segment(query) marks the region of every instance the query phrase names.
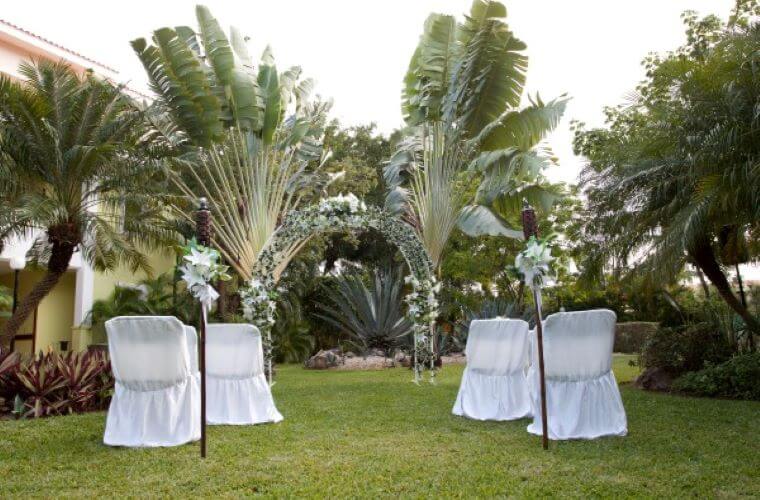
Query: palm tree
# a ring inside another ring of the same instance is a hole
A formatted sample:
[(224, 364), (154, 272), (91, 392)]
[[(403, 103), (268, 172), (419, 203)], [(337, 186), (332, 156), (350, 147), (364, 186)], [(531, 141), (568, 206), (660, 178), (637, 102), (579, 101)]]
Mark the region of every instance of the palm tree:
[(205, 196), (215, 214), (215, 234), (212, 242), (241, 277), (248, 279), (260, 252), (284, 215), (299, 204), (308, 190), (318, 187), (314, 175), (326, 161), (321, 145), (324, 125), (330, 103), (310, 99), (314, 81), (301, 77), (301, 68), (293, 67), (278, 73), (271, 50), (267, 48), (256, 66), (247, 48), (246, 39), (233, 26), (228, 37), (206, 7), (198, 5), (196, 12), (199, 29), (198, 33), (188, 27), (162, 28), (154, 31), (151, 45), (144, 38), (133, 41), (132, 46), (145, 67), (157, 98), (145, 114), (153, 129), (151, 140), (171, 158), (164, 163), (171, 183), (180, 196), (172, 199), (171, 204), (182, 219), (192, 221), (192, 201)]
[(590, 209), (595, 216), (593, 226), (604, 238), (604, 245), (598, 250), (602, 261), (613, 257), (662, 280), (676, 277), (687, 262), (694, 265), (714, 286), (723, 299), (755, 333), (760, 333), (760, 322), (733, 291), (725, 270), (757, 257), (757, 249), (751, 250), (760, 228), (760, 156), (757, 103), (760, 98), (760, 80), (754, 66), (756, 55), (760, 49), (760, 23), (751, 23), (750, 5), (739, 4), (732, 22), (724, 26), (713, 16), (699, 22), (695, 16), (686, 16), (689, 44), (672, 53), (647, 59), (648, 77), (630, 103), (609, 112), (608, 129), (577, 130), (576, 149), (591, 160), (583, 172)]
[[(389, 187), (385, 207), (404, 215), (417, 229), (435, 266), (439, 266), (448, 239), (457, 227), (472, 236), (486, 234), (522, 238), (522, 233), (513, 229), (494, 207), (500, 204), (511, 205), (525, 197), (545, 205), (550, 204), (555, 193), (543, 189), (542, 170), (554, 161), (551, 152), (542, 143), (544, 136), (557, 125), (567, 103), (564, 97), (545, 103), (537, 96), (527, 107), (520, 108), (527, 68), (527, 59), (523, 52), (526, 47), (509, 29), (504, 20), (507, 11), (501, 3), (488, 0), (474, 0), (469, 15), (459, 24), (450, 16), (435, 13), (429, 16), (404, 81), (402, 107), (408, 127), (407, 133), (385, 170), (385, 180)], [(474, 181), (478, 191), (473, 198), (470, 186)]]
[(16, 82), (5, 76), (0, 77), (0, 163), (3, 170), (0, 179), (0, 199), (4, 208), (0, 221), (1, 237), (41, 232), (34, 249), (46, 267), (46, 274), (20, 302), (17, 309), (5, 326), (0, 339), (4, 345), (9, 343), (23, 322), (66, 272), (73, 254), (79, 251), (84, 259), (100, 271), (122, 265), (150, 270), (143, 250), (156, 248), (173, 235), (165, 226), (161, 207), (150, 193), (152, 171), (129, 149), (140, 133), (140, 116), (133, 109), (119, 88), (100, 80), (88, 73), (81, 77), (65, 64), (41, 61), (21, 64), (20, 71), (26, 81)]

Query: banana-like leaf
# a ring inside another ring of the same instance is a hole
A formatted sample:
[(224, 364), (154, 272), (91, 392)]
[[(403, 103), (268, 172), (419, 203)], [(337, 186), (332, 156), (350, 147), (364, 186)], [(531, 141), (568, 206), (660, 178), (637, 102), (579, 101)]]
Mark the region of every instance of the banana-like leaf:
[(314, 89), (315, 85), (314, 80), (310, 78), (306, 78), (298, 83), (294, 91), (296, 99), (296, 113), (300, 113), (304, 106), (308, 101)]
[(494, 151), (486, 151), (479, 154), (476, 158), (472, 160), (468, 168), (471, 172), (476, 172), (483, 173), (489, 171), (494, 165), (507, 163), (510, 164), (515, 157), (521, 153), (517, 148), (505, 148)]
[(402, 108), (409, 124), (414, 126), (424, 120), (437, 120), (441, 118), (442, 112), (442, 103), (449, 88), (449, 83), (457, 60), (458, 48), (456, 41), (456, 23), (454, 17), (440, 14), (431, 14), (426, 20), (418, 48), (412, 58), (408, 72), (405, 78), (405, 89), (402, 95)]
[[(230, 108), (236, 125), (247, 131), (259, 131), (263, 124), (263, 108), (262, 97), (255, 81), (252, 76), (252, 65), (243, 39), (235, 29), (234, 43), (236, 47), (236, 52), (216, 19), (212, 15), (207, 7), (198, 5), (196, 10), (201, 36), (207, 57), (210, 62), (217, 80), (225, 88), (225, 92), (230, 102)], [(236, 64), (235, 54), (243, 64)]]
[(527, 48), (524, 43), (514, 36), (503, 20), (506, 16), (506, 9), (501, 3), (487, 0), (474, 0), (470, 13), (459, 27), (457, 34), (458, 43), (462, 46), (462, 53), (447, 96), (445, 115), (448, 121), (458, 120), (471, 138), (476, 136), (485, 126), (493, 121), (509, 108), (513, 108), (519, 105), (526, 78), (527, 58), (522, 52)]
[(406, 122), (411, 125), (423, 123), (425, 116), (420, 106), (420, 92), (422, 84), (418, 75), (419, 60), (422, 49), (419, 45), (413, 54), (406, 74), (403, 81), (402, 92), (402, 114)]
[(231, 85), (233, 82), (233, 72), (235, 65), (234, 57), (232, 49), (228, 40), (218, 21), (213, 17), (208, 8), (199, 4), (196, 8), (196, 15), (199, 25), (201, 38), (206, 52), (206, 56), (210, 62), (219, 81), (223, 85)]
[(281, 111), (283, 114), (287, 112), (288, 107), (294, 99), (294, 92), (302, 71), (299, 66), (294, 66), (280, 74), (279, 78), (280, 82), (281, 102)]
[(468, 205), (463, 208), (458, 219), (458, 227), (466, 234), (473, 237), (486, 235), (495, 236), (505, 236), (510, 238), (519, 239), (523, 238), (522, 232), (511, 228), (505, 220), (493, 212), (487, 207), (480, 205)]
[(139, 38), (130, 43), (147, 72), (152, 89), (165, 103), (175, 121), (188, 135), (197, 144), (206, 146), (211, 144), (217, 131), (216, 125), (212, 125), (210, 129), (205, 126), (203, 113), (199, 111), (199, 106), (193, 101), (193, 97), (186, 90), (176, 77), (167, 67), (160, 50), (156, 46), (148, 45), (145, 39)]
[(253, 75), (254, 66), (252, 58), (248, 50), (246, 37), (242, 35), (238, 28), (232, 26), (230, 29), (230, 40), (234, 54), (245, 68)]
[(527, 151), (534, 147), (550, 132), (558, 125), (565, 111), (568, 98), (564, 95), (547, 103), (543, 103), (538, 96), (532, 105), (520, 110), (508, 110), (486, 126), (473, 141), (479, 145), (481, 150), (488, 151), (512, 147)]
[(213, 140), (220, 137), (222, 133), (222, 124), (220, 120), (221, 107), (218, 99), (212, 94), (211, 87), (206, 74), (201, 68), (201, 62), (189, 47), (186, 42), (179, 37), (177, 32), (169, 28), (162, 28), (154, 32), (154, 38), (160, 50), (163, 62), (164, 78), (171, 80), (194, 105), (198, 108), (197, 115), (201, 122), (204, 129)]
[(201, 47), (196, 34), (194, 30), (189, 27), (185, 26), (179, 26), (175, 28), (177, 35), (188, 47), (198, 58), (202, 57)]
[(270, 48), (267, 47), (262, 56), (258, 74), (258, 85), (261, 90), (262, 97), (264, 105), (264, 113), (261, 132), (262, 138), (265, 144), (271, 144), (274, 134), (281, 119), (281, 94), (279, 81), (279, 77)]
[(499, 193), (495, 193), (489, 205), (494, 212), (501, 214), (510, 214), (519, 213), (523, 205), (523, 201), (527, 201), (531, 206), (537, 207), (545, 213), (550, 212), (553, 205), (565, 195), (561, 185), (553, 185), (542, 182), (538, 182), (533, 184), (526, 184), (520, 185), (512, 189), (506, 189)]

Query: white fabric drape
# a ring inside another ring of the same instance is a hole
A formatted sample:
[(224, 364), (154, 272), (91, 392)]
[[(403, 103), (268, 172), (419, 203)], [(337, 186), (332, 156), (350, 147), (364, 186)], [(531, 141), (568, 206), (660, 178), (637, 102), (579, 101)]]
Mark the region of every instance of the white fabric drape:
[[(623, 436), (627, 434), (627, 420), (618, 386), (611, 368), (616, 316), (611, 310), (592, 310), (551, 314), (543, 323), (543, 337), (549, 438), (554, 440), (575, 439), (591, 439), (603, 436)], [(528, 376), (534, 408), (534, 420), (528, 427), (528, 432), (542, 435), (537, 349), (533, 347), (531, 351), (532, 361)]]
[(208, 324), (206, 332), (207, 422), (211, 424), (222, 424), (241, 425), (280, 421), (284, 419), (275, 406), (264, 372), (263, 350), (260, 331), (254, 326), (246, 324)]
[(173, 446), (200, 439), (200, 391), (197, 377), (192, 375), (187, 335), (184, 325), (174, 317), (117, 317), (106, 322), (110, 358), (115, 381), (115, 390), (108, 412), (103, 442), (108, 445), (138, 447)]
[(531, 416), (531, 401), (525, 372), (528, 361), (528, 323), (522, 320), (506, 319), (472, 320), (465, 350), (467, 362), (462, 378), (459, 391), (452, 412), (453, 414), (479, 420), (510, 420)]
[(184, 325), (184, 329), (186, 337), (190, 361), (190, 370), (193, 375), (199, 376), (199, 359), (198, 338), (196, 329), (192, 326)]

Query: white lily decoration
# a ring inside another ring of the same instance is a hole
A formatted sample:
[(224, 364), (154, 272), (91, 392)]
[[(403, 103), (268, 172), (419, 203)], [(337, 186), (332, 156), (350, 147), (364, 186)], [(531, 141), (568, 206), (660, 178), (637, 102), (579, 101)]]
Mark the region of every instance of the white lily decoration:
[(523, 274), (525, 283), (533, 289), (540, 288), (543, 286), (544, 278), (550, 271), (550, 264), (554, 259), (551, 255), (550, 239), (538, 240), (532, 236), (528, 241), (525, 249), (516, 256), (515, 263), (515, 267)]
[(210, 283), (216, 280), (227, 280), (231, 278), (226, 273), (228, 267), (218, 263), (220, 256), (216, 250), (198, 245), (193, 241), (185, 248), (184, 263), (180, 269), (182, 277), (191, 293), (198, 299), (206, 310), (210, 309), (213, 304), (218, 298), (219, 294)]

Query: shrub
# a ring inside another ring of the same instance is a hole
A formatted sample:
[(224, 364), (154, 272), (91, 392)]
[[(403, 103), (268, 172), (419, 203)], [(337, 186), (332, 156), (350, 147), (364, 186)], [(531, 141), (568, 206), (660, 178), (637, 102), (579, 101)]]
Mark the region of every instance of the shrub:
[(197, 323), (198, 310), (197, 303), (184, 287), (175, 282), (173, 274), (166, 273), (153, 279), (142, 280), (139, 285), (117, 285), (111, 295), (106, 299), (95, 301), (89, 315), (94, 338), (101, 342), (106, 342), (106, 337), (104, 323), (113, 317), (122, 316), (147, 315), (166, 315), (175, 316), (184, 323), (190, 325)]
[(647, 340), (657, 332), (658, 326), (657, 322), (635, 322), (625, 322), (616, 324), (616, 328), (613, 351), (623, 353), (640, 353), (646, 344)]
[(698, 371), (687, 373), (675, 380), (672, 388), (676, 391), (697, 396), (722, 397), (753, 400), (760, 400), (760, 353), (756, 352), (736, 356), (725, 362), (714, 365), (710, 364), (705, 368)]
[(731, 346), (725, 336), (710, 321), (671, 328), (660, 328), (646, 341), (641, 356), (642, 365), (646, 368), (662, 368), (675, 376), (686, 372), (699, 370), (705, 367), (707, 363), (721, 363), (729, 359), (733, 353)]
[(114, 382), (107, 353), (93, 351), (87, 352), (68, 353), (63, 355), (54, 352), (42, 353), (28, 358), (20, 359), (16, 353), (11, 354), (0, 352), (0, 397), (3, 401), (0, 407), (0, 413), (16, 412), (19, 417), (38, 417), (98, 410), (106, 408), (110, 400)]

